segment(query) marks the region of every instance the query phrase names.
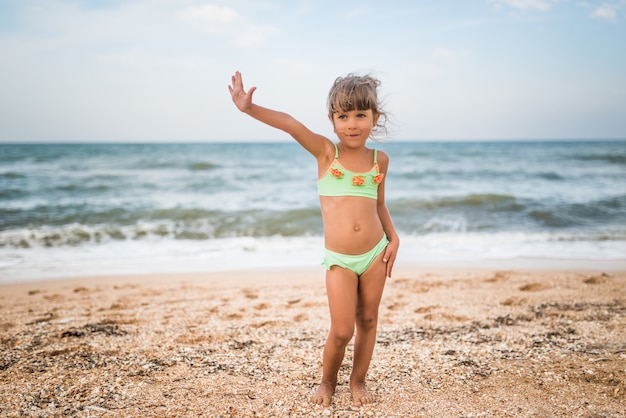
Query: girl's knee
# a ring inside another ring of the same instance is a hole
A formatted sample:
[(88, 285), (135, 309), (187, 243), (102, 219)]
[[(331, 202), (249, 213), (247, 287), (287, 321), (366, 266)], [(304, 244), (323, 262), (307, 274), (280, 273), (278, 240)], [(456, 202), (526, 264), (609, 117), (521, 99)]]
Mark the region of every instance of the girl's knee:
[(377, 313), (370, 314), (364, 313), (361, 314), (357, 315), (356, 322), (357, 320), (357, 325), (359, 329), (366, 330), (374, 329), (377, 327), (377, 323), (378, 317)]
[(354, 332), (354, 328), (346, 328), (344, 329), (333, 329), (329, 335), (328, 341), (334, 345), (338, 347), (345, 347), (349, 343), (353, 336)]

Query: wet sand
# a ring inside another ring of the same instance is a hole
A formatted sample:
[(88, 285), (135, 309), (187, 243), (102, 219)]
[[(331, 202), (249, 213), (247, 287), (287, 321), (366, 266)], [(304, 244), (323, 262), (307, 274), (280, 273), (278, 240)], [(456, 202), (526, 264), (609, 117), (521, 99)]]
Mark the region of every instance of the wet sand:
[(375, 405), (353, 408), (347, 383), (353, 351), (349, 347), (333, 403), (329, 409), (308, 403), (321, 375), (321, 354), (329, 324), (322, 268), (167, 275), (100, 277), (0, 285), (0, 416), (161, 417), (177, 416), (238, 417), (421, 417), (530, 417), (540, 416), (619, 417), (626, 409), (626, 271), (442, 269), (408, 268), (397, 272), (387, 285), (381, 306), (378, 339), (369, 375), (369, 386), (380, 398)]

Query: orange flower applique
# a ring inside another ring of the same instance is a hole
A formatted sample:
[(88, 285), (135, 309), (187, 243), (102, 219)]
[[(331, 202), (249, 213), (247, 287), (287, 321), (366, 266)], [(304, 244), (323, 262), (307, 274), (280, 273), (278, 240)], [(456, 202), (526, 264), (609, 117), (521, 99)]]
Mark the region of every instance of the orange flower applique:
[(344, 173), (338, 169), (334, 168), (331, 168), (330, 171), (331, 175), (336, 178), (339, 179), (343, 177)]
[(384, 177), (384, 173), (380, 173), (375, 176), (374, 176), (373, 180), (374, 184), (378, 185), (379, 184), (381, 183)]
[(361, 176), (354, 176), (352, 179), (352, 184), (356, 186), (360, 186), (364, 185), (365, 181), (365, 177)]

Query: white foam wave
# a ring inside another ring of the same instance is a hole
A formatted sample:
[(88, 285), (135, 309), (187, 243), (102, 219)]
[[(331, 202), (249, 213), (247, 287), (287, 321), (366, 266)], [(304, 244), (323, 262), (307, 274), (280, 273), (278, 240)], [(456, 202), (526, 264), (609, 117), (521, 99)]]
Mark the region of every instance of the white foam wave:
[[(263, 268), (314, 267), (320, 264), (323, 247), (323, 237), (239, 237), (196, 241), (150, 238), (142, 240), (123, 240), (72, 247), (0, 248), (0, 283), (34, 280), (102, 275), (221, 271)], [(529, 259), (558, 260), (565, 266), (583, 260), (593, 261), (601, 266), (607, 263), (626, 270), (626, 240), (594, 240), (571, 236), (539, 233), (434, 233), (420, 236), (402, 236), (400, 250), (396, 265), (433, 265), (472, 264), (487, 265), (491, 262)]]

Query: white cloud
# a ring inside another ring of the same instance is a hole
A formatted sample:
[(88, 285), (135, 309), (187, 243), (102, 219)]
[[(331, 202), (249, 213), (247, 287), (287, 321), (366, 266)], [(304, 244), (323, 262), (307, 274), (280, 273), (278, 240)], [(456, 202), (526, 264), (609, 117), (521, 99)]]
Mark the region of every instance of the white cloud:
[(498, 10), (504, 6), (524, 11), (530, 10), (534, 10), (545, 11), (550, 9), (552, 5), (548, 2), (543, 0), (487, 0)]
[(614, 5), (607, 4), (603, 4), (597, 8), (589, 15), (593, 18), (597, 18), (602, 19), (609, 21), (617, 21), (617, 11)]
[(177, 15), (181, 20), (189, 22), (195, 25), (197, 29), (201, 31), (217, 37), (230, 39), (236, 46), (243, 47), (248, 47), (258, 45), (263, 43), (270, 37), (280, 32), (277, 28), (267, 25), (258, 25), (249, 21), (237, 13), (237, 11), (229, 7), (212, 5), (206, 5), (195, 7), (189, 7), (179, 12)]

